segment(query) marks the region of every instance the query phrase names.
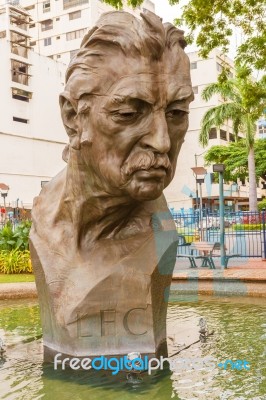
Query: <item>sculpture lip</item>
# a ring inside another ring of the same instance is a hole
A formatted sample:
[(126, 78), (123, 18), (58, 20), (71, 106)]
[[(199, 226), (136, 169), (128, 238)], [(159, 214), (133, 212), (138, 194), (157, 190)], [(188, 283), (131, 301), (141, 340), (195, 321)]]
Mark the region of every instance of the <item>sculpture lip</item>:
[(165, 177), (167, 172), (165, 168), (163, 167), (155, 168), (153, 167), (147, 170), (142, 170), (136, 171), (138, 177), (146, 179), (157, 178), (161, 178)]

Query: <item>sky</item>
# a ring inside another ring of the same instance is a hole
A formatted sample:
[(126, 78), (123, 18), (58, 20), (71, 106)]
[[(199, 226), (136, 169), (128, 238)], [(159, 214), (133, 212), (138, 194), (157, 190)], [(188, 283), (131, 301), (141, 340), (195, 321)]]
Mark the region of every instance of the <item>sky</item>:
[[(187, 1), (189, 0), (181, 0), (179, 5), (171, 6), (169, 4), (168, 0), (152, 0), (155, 5), (155, 10), (156, 14), (163, 18), (163, 22), (169, 22), (173, 23), (174, 19), (181, 16), (182, 10), (182, 6), (189, 2)], [(240, 42), (240, 37), (237, 33), (231, 37), (229, 52), (228, 55), (232, 60), (235, 56), (237, 44), (238, 43)], [(196, 45), (193, 44), (186, 47), (186, 52), (190, 52), (198, 50), (197, 49)], [(184, 26), (179, 28), (185, 30)]]
[[(181, 17), (182, 10), (182, 6), (188, 2), (187, 0), (181, 0), (179, 5), (171, 6), (169, 4), (168, 0), (152, 0), (155, 5), (155, 10), (156, 14), (163, 18), (163, 22), (168, 22), (173, 23), (174, 18), (178, 18)], [(198, 50), (197, 49), (195, 45), (191, 45), (186, 47), (186, 52), (190, 52)], [(179, 27), (184, 30), (184, 27)]]
[[(181, 13), (181, 9), (180, 5), (170, 6), (168, 0), (152, 0), (155, 5), (155, 8), (156, 14), (163, 18), (163, 22), (170, 22), (172, 23), (174, 18), (179, 17)], [(184, 3), (184, 1), (181, 2)]]

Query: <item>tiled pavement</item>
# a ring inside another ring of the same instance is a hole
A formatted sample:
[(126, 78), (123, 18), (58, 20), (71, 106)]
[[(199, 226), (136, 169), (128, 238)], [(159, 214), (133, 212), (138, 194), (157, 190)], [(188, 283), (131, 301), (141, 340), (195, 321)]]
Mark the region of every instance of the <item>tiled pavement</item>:
[(219, 264), (219, 260), (215, 261), (216, 266), (215, 270), (200, 267), (195, 269), (189, 268), (189, 260), (185, 259), (177, 259), (173, 277), (172, 291), (173, 290), (179, 293), (192, 293), (214, 295), (235, 295), (261, 297), (266, 297), (266, 261), (262, 261), (261, 259), (252, 259), (238, 258), (229, 260), (229, 265), (227, 269), (222, 269)]
[[(259, 259), (254, 259), (236, 258), (229, 261), (228, 269), (222, 269), (219, 265), (219, 259), (215, 260), (216, 268), (215, 270), (200, 267), (196, 269), (189, 268), (189, 260), (185, 259), (177, 259), (173, 277), (172, 289), (178, 292), (196, 292), (199, 294), (233, 294), (266, 297), (266, 262)], [(27, 282), (23, 283), (0, 283), (0, 299), (8, 299), (31, 298), (37, 297), (36, 287), (34, 282)]]

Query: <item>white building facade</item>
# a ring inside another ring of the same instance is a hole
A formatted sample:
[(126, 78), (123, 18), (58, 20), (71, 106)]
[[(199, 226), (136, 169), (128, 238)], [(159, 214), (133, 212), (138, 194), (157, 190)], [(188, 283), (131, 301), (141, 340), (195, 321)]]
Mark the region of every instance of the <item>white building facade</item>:
[[(0, 104), (0, 183), (4, 183), (10, 188), (6, 201), (7, 206), (31, 208), (34, 197), (39, 194), (42, 183), (48, 181), (65, 166), (61, 156), (67, 137), (61, 120), (58, 99), (59, 93), (63, 91), (66, 66), (48, 58), (34, 53), (29, 47), (29, 40), (28, 27), (30, 20), (30, 15), (18, 6), (7, 4), (0, 8), (0, 51), (1, 55), (0, 72), (0, 85), (1, 89)], [(3, 205), (3, 200), (0, 195), (0, 201)]]
[[(37, 2), (36, 0), (20, 0), (20, 4), (31, 14), (32, 22), (30, 25), (30, 34), (32, 38), (31, 44), (35, 52), (52, 58), (67, 64), (79, 48), (82, 39), (89, 28), (93, 27), (101, 14), (108, 11), (113, 11), (114, 8), (99, 0), (46, 0)], [(127, 5), (127, 1), (125, 0), (123, 10), (138, 16), (144, 8), (154, 12), (155, 8), (154, 4), (149, 0), (145, 0), (142, 6), (133, 9)]]

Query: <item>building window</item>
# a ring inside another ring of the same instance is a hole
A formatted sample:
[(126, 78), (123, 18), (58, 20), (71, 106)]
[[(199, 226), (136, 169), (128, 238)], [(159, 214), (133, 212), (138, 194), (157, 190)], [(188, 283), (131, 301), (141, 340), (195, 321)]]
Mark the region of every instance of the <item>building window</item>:
[(60, 19), (60, 17), (58, 17), (57, 16), (56, 21), (59, 21)]
[(231, 142), (235, 142), (235, 135), (231, 133), (229, 133), (229, 141)]
[(10, 23), (11, 25), (27, 31), (28, 23), (28, 17), (12, 8), (10, 8)]
[(35, 46), (36, 45), (36, 41), (31, 41), (30, 44), (30, 46)]
[(57, 35), (56, 40), (59, 40), (60, 38), (60, 36), (58, 36)]
[(59, 54), (57, 55), (56, 56), (57, 59), (61, 58), (61, 55)]
[(23, 8), (28, 11), (31, 10), (35, 8), (35, 5), (30, 5)]
[(42, 21), (41, 24), (41, 29), (42, 31), (46, 31), (52, 29), (53, 27), (53, 20), (51, 19), (47, 19), (49, 20)]
[(192, 88), (194, 94), (198, 94), (198, 86), (195, 86), (193, 87)]
[(44, 1), (43, 4), (43, 12), (49, 12), (50, 10), (50, 0), (46, 1)]
[(211, 128), (211, 130), (209, 132), (209, 139), (217, 139), (217, 132), (216, 128)]
[(27, 91), (22, 90), (17, 88), (12, 88), (12, 98), (22, 101), (29, 102), (29, 101), (32, 97), (32, 93)]
[(29, 28), (34, 28), (36, 26), (35, 23), (33, 23), (29, 25)]
[(48, 181), (41, 181), (41, 188), (42, 188), (48, 183), (50, 182)]
[(217, 62), (216, 65), (217, 70), (218, 72), (222, 72), (223, 70), (223, 69), (222, 65)]
[(79, 30), (78, 30), (66, 33), (66, 40), (68, 41), (80, 38), (84, 36), (86, 32), (86, 29), (81, 29)]
[(221, 129), (220, 132), (220, 139), (226, 141), (227, 141), (227, 135), (226, 131), (225, 131)]
[(73, 20), (76, 19), (81, 18), (81, 10), (80, 10), (73, 12), (69, 13), (69, 20)]
[(11, 60), (11, 67), (12, 81), (15, 82), (26, 85), (28, 85), (29, 81), (29, 75), (28, 73), (29, 65), (25, 63), (14, 60)]
[(88, 0), (63, 0), (63, 8), (64, 10), (69, 8), (77, 6), (88, 3), (90, 1)]
[(27, 119), (17, 117), (13, 117), (13, 121), (27, 124), (28, 122), (29, 124), (29, 120)]
[(27, 58), (28, 54), (28, 37), (12, 31), (10, 31), (11, 53), (18, 55), (21, 57)]
[(197, 69), (197, 62), (192, 62), (191, 61), (190, 66), (191, 71), (193, 69)]
[(44, 41), (44, 46), (48, 46), (51, 45), (51, 37), (47, 37), (49, 38), (45, 38)]

